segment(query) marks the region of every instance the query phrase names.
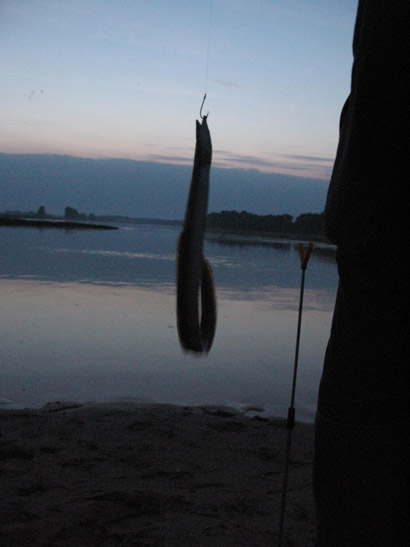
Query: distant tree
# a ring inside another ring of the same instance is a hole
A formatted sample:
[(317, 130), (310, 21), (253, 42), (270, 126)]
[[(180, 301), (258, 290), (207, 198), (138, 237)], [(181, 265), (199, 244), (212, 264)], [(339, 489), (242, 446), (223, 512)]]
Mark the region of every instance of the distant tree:
[(65, 213), (64, 218), (67, 220), (87, 220), (87, 215), (84, 213), (79, 213), (77, 209), (67, 206), (65, 209)]
[(324, 214), (310, 213), (305, 213), (298, 216), (294, 222), (292, 215), (287, 214), (277, 215), (258, 215), (243, 211), (239, 212), (235, 211), (222, 211), (219, 213), (209, 213), (207, 217), (207, 226), (210, 228), (215, 228), (233, 230), (242, 230), (252, 232), (256, 232), (278, 234), (324, 234)]
[(94, 214), (90, 213), (88, 216), (88, 220), (91, 221), (96, 221), (96, 216)]
[(295, 233), (318, 234), (324, 233), (324, 214), (310, 213), (305, 213), (298, 216), (295, 221), (293, 225), (293, 230)]
[(293, 223), (293, 218), (290, 214), (276, 215), (258, 215), (243, 211), (239, 212), (235, 211), (222, 211), (219, 213), (209, 213), (207, 219), (207, 226), (211, 228), (220, 228), (261, 232), (276, 233), (287, 233), (291, 231)]
[(68, 205), (65, 209), (65, 213), (64, 218), (70, 220), (78, 219), (79, 214), (77, 210), (76, 209), (69, 206)]
[(3, 214), (5, 215), (3, 216), (14, 217), (24, 217), (24, 213), (22, 211), (18, 210), (6, 210)]
[(293, 219), (292, 215), (286, 214), (271, 216), (265, 217), (263, 218), (268, 218), (270, 223), (270, 230), (268, 231), (283, 233), (289, 233), (292, 229), (293, 223)]
[(44, 206), (42, 205), (41, 205), (38, 210), (36, 214), (36, 217), (39, 219), (43, 219), (47, 218), (47, 214)]

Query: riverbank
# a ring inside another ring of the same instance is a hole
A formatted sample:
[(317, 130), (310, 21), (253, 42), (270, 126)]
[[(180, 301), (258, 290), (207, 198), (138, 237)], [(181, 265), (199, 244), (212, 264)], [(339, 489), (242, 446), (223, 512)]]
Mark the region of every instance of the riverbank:
[[(0, 544), (11, 546), (115, 546), (120, 545), (198, 547), (276, 546), (287, 431), (284, 420), (250, 417), (231, 408), (209, 407), (184, 407), (154, 404), (131, 402), (92, 404), (51, 403), (40, 409), (0, 410), (0, 475), (2, 527), (0, 533)], [(294, 429), (285, 524), (284, 545), (309, 547), (314, 544), (314, 513), (311, 481), (313, 442), (313, 425), (298, 423)]]

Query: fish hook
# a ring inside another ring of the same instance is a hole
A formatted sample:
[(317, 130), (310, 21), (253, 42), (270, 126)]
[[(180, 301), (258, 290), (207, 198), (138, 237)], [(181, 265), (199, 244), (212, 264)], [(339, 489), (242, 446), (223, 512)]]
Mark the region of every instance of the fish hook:
[(202, 120), (205, 118), (207, 118), (209, 114), (209, 112), (204, 116), (202, 116), (202, 112), (203, 106), (206, 98), (206, 94), (205, 92), (201, 106), (199, 115)]

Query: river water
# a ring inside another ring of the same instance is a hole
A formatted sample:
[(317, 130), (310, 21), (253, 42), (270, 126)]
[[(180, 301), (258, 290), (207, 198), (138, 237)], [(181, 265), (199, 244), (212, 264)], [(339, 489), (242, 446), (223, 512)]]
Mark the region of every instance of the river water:
[[(180, 227), (143, 224), (122, 226), (116, 231), (73, 230), (0, 227), (0, 402), (7, 407), (37, 407), (54, 400), (100, 401), (126, 398), (189, 405), (215, 404), (263, 406), (269, 415), (286, 416), (291, 394), (301, 274), (298, 250), (294, 241), (233, 236), (210, 235), (205, 244), (205, 254), (213, 266), (218, 298), (218, 325), (213, 347), (207, 357), (188, 356), (180, 348), (177, 335), (175, 305), (175, 250)], [(329, 334), (337, 283), (334, 247), (316, 243), (306, 274), (304, 303), (296, 397), (296, 419), (313, 422), (324, 352)]]

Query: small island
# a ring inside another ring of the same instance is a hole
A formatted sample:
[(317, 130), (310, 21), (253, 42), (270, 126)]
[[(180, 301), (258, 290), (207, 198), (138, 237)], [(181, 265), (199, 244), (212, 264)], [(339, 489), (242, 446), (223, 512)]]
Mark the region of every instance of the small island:
[(118, 227), (105, 224), (95, 224), (96, 216), (89, 214), (80, 213), (75, 209), (71, 207), (66, 207), (64, 217), (59, 217), (54, 215), (50, 215), (46, 213), (44, 206), (40, 206), (37, 212), (6, 211), (0, 215), (0, 226), (19, 227), (30, 227), (47, 228), (70, 229), (113, 230), (118, 230)]
[(117, 230), (118, 227), (108, 225), (104, 225), (80, 222), (67, 221), (61, 220), (62, 221), (54, 220), (56, 221), (48, 220), (30, 219), (16, 218), (0, 217), (0, 226), (23, 227), (53, 228), (68, 229), (81, 229), (104, 230)]

